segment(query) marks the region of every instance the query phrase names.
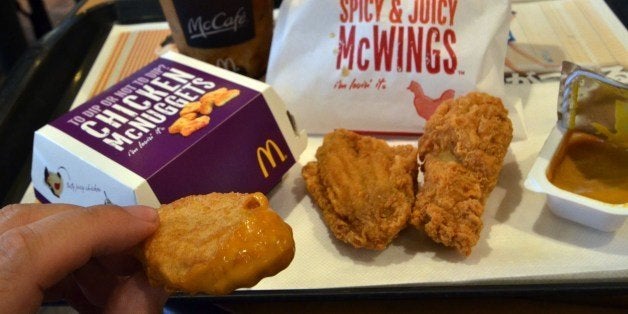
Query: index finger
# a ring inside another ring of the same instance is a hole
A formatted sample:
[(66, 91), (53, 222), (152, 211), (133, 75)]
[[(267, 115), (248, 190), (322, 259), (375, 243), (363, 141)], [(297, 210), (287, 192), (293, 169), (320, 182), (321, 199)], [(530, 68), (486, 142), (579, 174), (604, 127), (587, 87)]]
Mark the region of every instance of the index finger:
[(65, 204), (38, 204), (34, 203), (32, 204), (14, 204), (8, 205), (1, 209), (0, 210), (0, 235), (7, 231), (17, 227), (22, 226), (55, 214), (65, 211), (78, 209), (80, 206)]

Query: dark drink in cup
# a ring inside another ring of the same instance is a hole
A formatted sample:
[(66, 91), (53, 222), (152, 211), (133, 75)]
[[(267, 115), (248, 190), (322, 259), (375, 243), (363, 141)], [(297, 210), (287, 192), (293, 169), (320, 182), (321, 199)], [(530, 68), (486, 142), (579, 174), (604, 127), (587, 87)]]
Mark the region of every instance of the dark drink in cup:
[(265, 74), (271, 44), (273, 25), (273, 0), (160, 0), (161, 5), (172, 32), (172, 36), (179, 51), (186, 55), (253, 78), (260, 78)]

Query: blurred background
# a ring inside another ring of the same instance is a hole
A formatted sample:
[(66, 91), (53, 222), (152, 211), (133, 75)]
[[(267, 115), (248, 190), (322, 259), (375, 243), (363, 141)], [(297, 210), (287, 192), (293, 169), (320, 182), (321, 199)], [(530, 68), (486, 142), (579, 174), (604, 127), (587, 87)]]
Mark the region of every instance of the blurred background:
[[(75, 8), (88, 2), (104, 2), (108, 0), (0, 0), (0, 86), (11, 68), (20, 57), (32, 44), (61, 23), (68, 14), (73, 14)], [(605, 0), (626, 27), (628, 19), (628, 0)], [(602, 0), (589, 0), (593, 1), (604, 1)], [(155, 2), (159, 0), (149, 0)]]
[(1, 0), (0, 6), (0, 75), (4, 76), (10, 69), (24, 52), (25, 50), (51, 30), (59, 25), (66, 15), (70, 13), (73, 7), (82, 1), (68, 0)]

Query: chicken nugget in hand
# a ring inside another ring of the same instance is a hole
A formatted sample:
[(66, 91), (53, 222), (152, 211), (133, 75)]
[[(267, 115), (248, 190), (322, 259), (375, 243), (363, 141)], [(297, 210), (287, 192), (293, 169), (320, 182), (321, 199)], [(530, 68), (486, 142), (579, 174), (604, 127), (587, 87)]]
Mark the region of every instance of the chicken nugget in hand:
[(456, 249), (464, 255), (469, 255), (478, 241), (483, 225), (481, 217), (486, 199), (495, 186), (509, 145), (512, 138), (512, 124), (500, 99), (484, 93), (472, 93), (456, 99), (443, 102), (427, 122), (424, 135), (419, 140), (418, 153), (424, 178), (424, 182), (419, 189), (411, 220), (411, 224), (424, 231), (435, 241)]
[(227, 294), (240, 287), (252, 287), (265, 277), (273, 276), (288, 266), (294, 257), (295, 247), (291, 227), (282, 220), (269, 206), (267, 198), (261, 193), (246, 194), (236, 193), (213, 193), (206, 195), (189, 196), (158, 208), (160, 225), (156, 232), (144, 242), (140, 256), (145, 266), (145, 270), (151, 284), (155, 286), (162, 286), (171, 291), (183, 291), (191, 294), (202, 293), (219, 295)]

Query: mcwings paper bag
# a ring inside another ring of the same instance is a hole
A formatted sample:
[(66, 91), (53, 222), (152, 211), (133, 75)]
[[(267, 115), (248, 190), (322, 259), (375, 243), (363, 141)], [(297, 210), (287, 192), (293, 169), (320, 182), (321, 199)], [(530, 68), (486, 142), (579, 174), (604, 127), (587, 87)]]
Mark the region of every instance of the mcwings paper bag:
[(280, 8), (272, 44), (267, 80), (287, 103), (289, 110), (299, 118), (304, 128), (310, 133), (325, 133), (339, 127), (361, 131), (403, 133), (421, 133), (427, 120), (442, 101), (465, 94), (474, 90), (484, 91), (497, 96), (503, 96), (503, 74), (510, 14), (510, 1), (503, 0), (284, 0)]

